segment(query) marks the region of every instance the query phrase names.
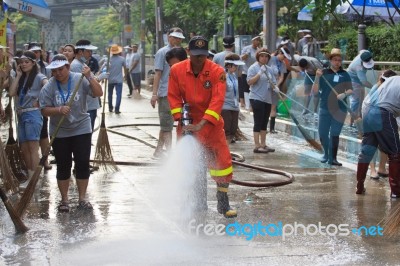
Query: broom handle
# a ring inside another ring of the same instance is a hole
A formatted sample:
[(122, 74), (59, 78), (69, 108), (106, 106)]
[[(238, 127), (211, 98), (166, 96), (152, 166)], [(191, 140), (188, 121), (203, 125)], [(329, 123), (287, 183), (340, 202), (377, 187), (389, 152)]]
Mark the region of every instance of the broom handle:
[[(35, 190), (36, 185), (38, 181), (39, 176), (46, 161), (52, 145), (65, 118), (64, 114), (58, 123), (56, 128), (51, 137), (50, 142), (42, 156), (39, 163), (36, 167), (35, 171), (25, 190), (22, 195), (17, 208), (17, 213), (21, 218), (25, 211), (30, 201)], [(72, 104), (82, 81), (84, 77), (84, 74), (82, 74), (75, 88), (74, 89), (73, 93), (66, 106), (71, 107)]]
[[(108, 83), (108, 79), (105, 79), (105, 83), (104, 81), (105, 86), (103, 100), (102, 120), (102, 124), (104, 120), (105, 109), (106, 93), (108, 89), (107, 85)], [(107, 54), (107, 59), (106, 72), (110, 71), (109, 70), (110, 61), (111, 53), (111, 49), (109, 46), (108, 56)]]

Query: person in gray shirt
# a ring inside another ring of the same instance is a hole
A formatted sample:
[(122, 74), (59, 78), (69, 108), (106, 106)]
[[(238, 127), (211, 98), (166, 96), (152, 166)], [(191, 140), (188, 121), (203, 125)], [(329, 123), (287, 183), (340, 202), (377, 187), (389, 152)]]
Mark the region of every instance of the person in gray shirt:
[(154, 109), (158, 102), (158, 111), (160, 122), (160, 129), (158, 142), (153, 157), (156, 158), (161, 158), (163, 155), (163, 147), (165, 146), (166, 150), (170, 149), (172, 141), (172, 133), (174, 121), (171, 112), (170, 106), (167, 98), (168, 92), (168, 82), (170, 67), (166, 60), (166, 53), (174, 47), (180, 47), (181, 43), (184, 38), (183, 31), (177, 27), (173, 27), (168, 32), (168, 44), (162, 48), (158, 50), (155, 56), (155, 64), (154, 62), (155, 72), (152, 97), (150, 103)]
[[(82, 73), (78, 73), (70, 72), (70, 66), (65, 55), (56, 55), (51, 64), (47, 66), (53, 76), (40, 92), (39, 101), (42, 115), (50, 117), (50, 134), (55, 134), (58, 126), (59, 129), (52, 146), (57, 165), (57, 182), (61, 197), (61, 202), (58, 207), (59, 212), (69, 212), (69, 200), (68, 195), (73, 157), (76, 173), (76, 183), (78, 188), (79, 200), (78, 209), (87, 210), (92, 210), (93, 208), (89, 201), (86, 200), (86, 192), (88, 185), (90, 173), (89, 168), (89, 163), (91, 148), (91, 135), (92, 131), (91, 127), (89, 114), (87, 113), (86, 100), (88, 96), (101, 97), (103, 94), (101, 86), (91, 72), (89, 67), (84, 66)], [(71, 106), (67, 106), (75, 89), (78, 89)], [(64, 118), (62, 124), (58, 125), (63, 116)], [(82, 75), (86, 76), (79, 84)]]
[(122, 51), (122, 47), (115, 44), (110, 47), (110, 52), (112, 56), (110, 58), (109, 72), (108, 95), (108, 100), (109, 112), (113, 112), (114, 108), (113, 105), (113, 100), (112, 102), (114, 87), (116, 90), (116, 95), (115, 114), (120, 114), (120, 106), (122, 97), (123, 77), (122, 69), (126, 67), (126, 63), (125, 59), (121, 55)]
[(223, 67), (225, 67), (225, 58), (228, 54), (233, 53), (234, 46), (235, 42), (234, 37), (233, 37), (229, 35), (223, 38), (223, 45), (225, 49), (225, 50), (214, 55), (213, 60), (213, 61)]
[(363, 109), (363, 134), (361, 151), (358, 158), (357, 173), (357, 187), (356, 194), (365, 194), (364, 182), (369, 164), (379, 145), (380, 150), (388, 155), (389, 163), (389, 182), (391, 189), (391, 198), (400, 198), (400, 148), (399, 129), (395, 118), (400, 117), (400, 76), (395, 76), (389, 77), (381, 76), (385, 81), (378, 88), (371, 92)]

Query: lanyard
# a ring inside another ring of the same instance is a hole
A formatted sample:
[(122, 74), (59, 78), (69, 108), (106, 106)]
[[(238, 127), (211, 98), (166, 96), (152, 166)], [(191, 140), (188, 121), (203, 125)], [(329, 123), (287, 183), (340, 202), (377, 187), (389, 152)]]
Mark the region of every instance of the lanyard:
[(236, 98), (236, 83), (235, 79), (233, 79), (231, 78), (231, 74), (228, 73), (228, 77), (230, 81), (231, 81), (233, 85), (234, 95)]
[(64, 106), (67, 102), (71, 92), (71, 76), (69, 76), (67, 88), (68, 91), (66, 99), (65, 96), (61, 88), (60, 83), (57, 79), (56, 81), (58, 89), (63, 101)]
[(25, 89), (27, 78), (26, 78), (24, 82), (23, 86), (20, 92), (19, 99), (19, 106), (22, 106), (23, 104), (24, 98), (27, 93), (27, 88), (25, 91)]

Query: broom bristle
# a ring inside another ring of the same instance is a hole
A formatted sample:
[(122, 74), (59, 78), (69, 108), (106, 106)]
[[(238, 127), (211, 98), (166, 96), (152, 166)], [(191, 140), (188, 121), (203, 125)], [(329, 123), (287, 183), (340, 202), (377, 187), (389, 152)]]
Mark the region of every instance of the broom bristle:
[(243, 133), (240, 129), (241, 128), (238, 128), (235, 134), (235, 139), (238, 140), (248, 140), (248, 139)]
[(35, 191), (36, 186), (39, 180), (40, 175), (43, 167), (40, 163), (36, 168), (26, 188), (23, 193), (19, 202), (17, 206), (16, 211), (19, 217), (22, 217), (27, 207), (28, 206)]
[(11, 169), (17, 179), (19, 183), (26, 181), (28, 178), (25, 173), (27, 173), (27, 168), (23, 159), (22, 154), (17, 142), (15, 140), (13, 136), (13, 130), (12, 125), (10, 119), (9, 137), (6, 146), (5, 150), (8, 158)]
[(4, 192), (2, 188), (0, 188), (0, 196), (9, 214), (11, 219), (14, 224), (15, 228), (18, 233), (23, 233), (27, 231), (28, 231), (28, 229), (24, 224), (20, 217), (18, 216), (16, 211), (8, 198), (6, 193)]
[(11, 168), (2, 142), (0, 140), (0, 165), (1, 175), (5, 189), (12, 192), (17, 192), (17, 188), (16, 181), (15, 183), (16, 178), (11, 170)]
[(9, 163), (11, 167), (11, 169), (17, 179), (19, 183), (25, 182), (28, 178), (26, 174), (27, 171), (24, 160), (22, 160), (22, 158), (20, 150), (17, 144), (16, 143), (14, 144), (7, 144), (5, 149)]
[(400, 232), (400, 204), (398, 204), (393, 208), (391, 209), (389, 215), (382, 220), (379, 224), (383, 225), (384, 231), (383, 229), (383, 234), (389, 237), (392, 237), (399, 234)]
[(96, 148), (94, 160), (96, 161), (95, 166), (101, 167), (104, 171), (108, 173), (115, 172), (119, 170), (113, 159), (111, 148), (110, 146), (106, 128), (105, 127), (101, 127), (99, 131), (99, 136), (98, 136)]

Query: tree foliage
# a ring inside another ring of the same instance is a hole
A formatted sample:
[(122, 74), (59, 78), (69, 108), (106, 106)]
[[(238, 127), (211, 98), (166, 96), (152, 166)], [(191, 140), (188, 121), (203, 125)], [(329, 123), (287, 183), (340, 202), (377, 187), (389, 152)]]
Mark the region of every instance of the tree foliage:
[(23, 44), (34, 41), (40, 41), (40, 33), (38, 20), (34, 18), (27, 16), (24, 15), (20, 13), (11, 13), (10, 15), (10, 19), (16, 26), (18, 34), (16, 34), (16, 40), (17, 46), (22, 47)]

